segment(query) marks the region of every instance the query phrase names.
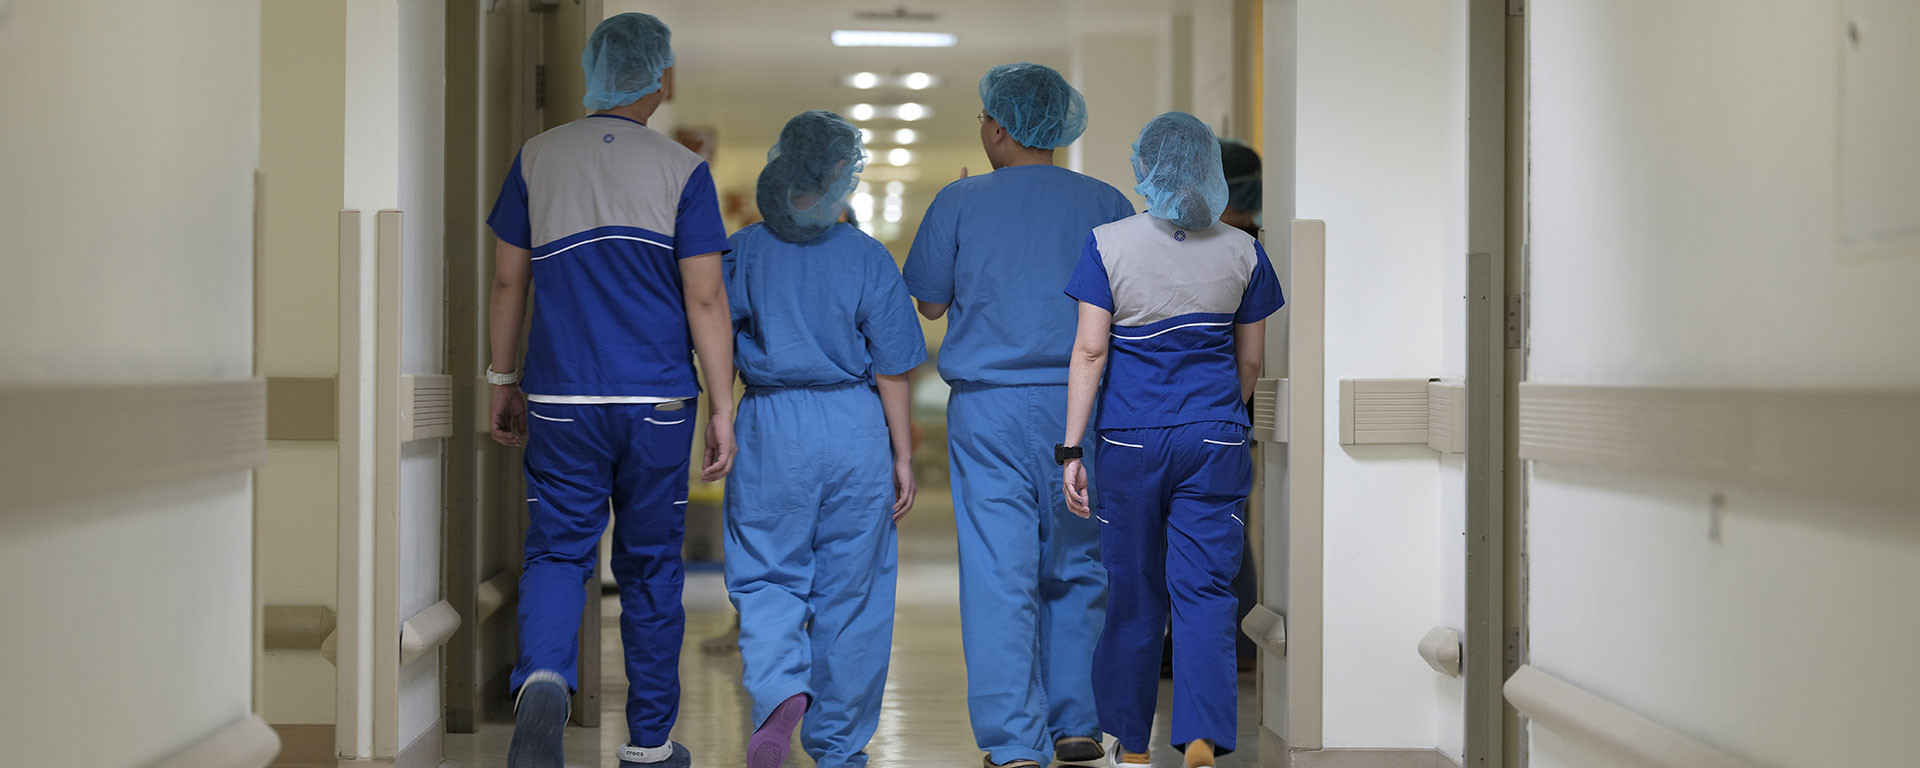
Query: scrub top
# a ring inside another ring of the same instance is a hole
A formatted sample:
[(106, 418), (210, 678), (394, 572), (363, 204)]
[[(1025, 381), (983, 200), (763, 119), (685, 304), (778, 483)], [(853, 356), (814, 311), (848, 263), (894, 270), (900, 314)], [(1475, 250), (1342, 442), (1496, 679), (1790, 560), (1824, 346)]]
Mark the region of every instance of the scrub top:
[(761, 224), (750, 225), (730, 237), (731, 252), (723, 259), (735, 333), (735, 366), (748, 386), (787, 387), (817, 387), (868, 380), (874, 375), (902, 375), (927, 359), (923, 333), (894, 260), (884, 246), (856, 228), (840, 222), (815, 239), (800, 244), (784, 242)]
[(1204, 230), (1190, 231), (1147, 213), (1093, 229), (1085, 241), (1083, 253), (1064, 292), (1069, 296), (1113, 313), (1109, 362), (1099, 402), (1098, 429), (1171, 427), (1206, 420), (1250, 425), (1241, 399), (1233, 326), (1258, 322), (1278, 310), (1285, 303), (1277, 276), (1261, 244), (1240, 230), (1217, 223)]
[(1010, 166), (951, 183), (939, 193), (923, 218), (905, 266), (905, 279), (914, 297), (928, 303), (951, 303), (947, 332), (939, 353), (939, 370), (946, 380), (995, 385), (1065, 384), (1076, 319), (1076, 304), (1058, 293), (1070, 275), (1084, 239), (1091, 228), (1133, 215), (1132, 205), (1117, 189), (1097, 179), (1051, 165)]
[(534, 301), (522, 388), (531, 398), (690, 398), (698, 394), (678, 260), (725, 250), (725, 232), (708, 166), (698, 155), (641, 123), (617, 115), (591, 115), (547, 131), (527, 141), (512, 164), (487, 222), (499, 239), (530, 251)]

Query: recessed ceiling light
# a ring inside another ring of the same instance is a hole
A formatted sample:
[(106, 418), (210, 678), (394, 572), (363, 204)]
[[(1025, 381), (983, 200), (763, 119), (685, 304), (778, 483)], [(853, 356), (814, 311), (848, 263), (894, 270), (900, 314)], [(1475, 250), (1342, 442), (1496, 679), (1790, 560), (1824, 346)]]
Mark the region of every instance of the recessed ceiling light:
[(915, 121), (920, 119), (925, 116), (926, 111), (923, 105), (915, 103), (907, 103), (899, 106), (896, 111), (897, 116), (902, 120), (911, 121)]
[(862, 142), (866, 144), (871, 144), (875, 138), (875, 134), (871, 129), (861, 128), (860, 133), (862, 138)]
[(860, 72), (851, 76), (849, 83), (852, 87), (860, 89), (870, 89), (876, 86), (879, 82), (879, 78), (875, 73), (869, 72)]
[(912, 158), (912, 154), (908, 149), (895, 147), (888, 152), (888, 160), (891, 165), (898, 166), (904, 166), (910, 163)]
[(861, 103), (853, 106), (850, 111), (850, 116), (853, 120), (860, 121), (872, 120), (876, 112), (874, 106), (870, 104)]
[(949, 33), (866, 30), (834, 30), (831, 35), (832, 44), (841, 47), (954, 47), (957, 43), (957, 37)]
[(885, 187), (886, 194), (890, 197), (897, 197), (903, 194), (905, 187), (904, 183), (898, 180), (888, 181)]
[(901, 208), (895, 207), (885, 208), (883, 216), (885, 221), (889, 223), (897, 223), (903, 218), (903, 212)]
[(933, 81), (932, 76), (924, 72), (914, 72), (905, 76), (903, 83), (907, 88), (917, 90), (924, 89), (932, 85)]
[(894, 131), (894, 142), (904, 145), (913, 144), (917, 139), (917, 134), (912, 128), (904, 128)]

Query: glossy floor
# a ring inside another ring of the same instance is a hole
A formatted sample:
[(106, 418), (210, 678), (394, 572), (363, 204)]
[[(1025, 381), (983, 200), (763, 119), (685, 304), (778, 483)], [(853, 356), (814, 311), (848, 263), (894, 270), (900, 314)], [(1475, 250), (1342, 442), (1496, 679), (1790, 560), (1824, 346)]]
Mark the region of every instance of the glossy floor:
[[(868, 749), (871, 766), (890, 768), (969, 768), (980, 765), (982, 753), (975, 747), (966, 712), (951, 509), (942, 497), (927, 493), (902, 528), (899, 598), (891, 666), (879, 729)], [(744, 748), (750, 728), (747, 698), (739, 684), (739, 655), (702, 653), (699, 641), (727, 631), (733, 616), (718, 572), (691, 573), (686, 589), (687, 639), (681, 662), (682, 702), (674, 738), (692, 750), (695, 768), (733, 768), (744, 765)], [(601, 728), (568, 728), (566, 749), (570, 767), (617, 767), (612, 751), (626, 739), (623, 714), (625, 682), (618, 655), (617, 602), (610, 596), (601, 603), (606, 629)], [(489, 723), (476, 734), (448, 734), (445, 766), (463, 768), (502, 768), (511, 733), (510, 722)], [(1240, 695), (1240, 751), (1220, 759), (1222, 768), (1258, 765), (1258, 711), (1252, 676), (1242, 675)], [(1164, 743), (1170, 689), (1163, 683), (1153, 754), (1155, 766), (1180, 766), (1180, 756)], [(814, 765), (796, 746), (787, 766)]]

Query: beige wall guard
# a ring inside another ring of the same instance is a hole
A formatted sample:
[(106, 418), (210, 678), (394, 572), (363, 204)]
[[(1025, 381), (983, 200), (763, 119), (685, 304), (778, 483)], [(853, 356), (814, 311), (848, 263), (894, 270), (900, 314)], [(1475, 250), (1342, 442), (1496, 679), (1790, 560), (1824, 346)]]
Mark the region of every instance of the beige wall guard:
[(1287, 453), (1288, 508), (1286, 613), (1289, 629), (1286, 668), (1287, 733), (1279, 734), (1293, 751), (1322, 749), (1324, 614), (1324, 488), (1326, 424), (1324, 419), (1326, 318), (1326, 226), (1324, 221), (1297, 219), (1292, 222), (1290, 249), (1291, 300), (1288, 317), (1288, 401), (1290, 449)]
[(1591, 386), (1526, 382), (1519, 386), (1520, 457), (1524, 459), (1761, 484), (1875, 499), (1914, 502), (1920, 495), (1920, 417), (1920, 390), (1772, 390), (1751, 388)]
[(8, 491), (7, 509), (30, 509), (48, 504), (168, 482), (251, 469), (264, 463), (266, 452), (266, 387), (260, 378), (222, 381), (150, 383), (49, 385), (0, 385), (0, 395), (11, 405), (6, 441), (0, 441), (0, 485)]
[(1658, 723), (1528, 665), (1520, 668), (1504, 685), (1505, 698), (1520, 712), (1537, 726), (1547, 728), (1600, 753), (1615, 764), (1654, 768), (1760, 768), (1758, 765)]
[(1241, 630), (1263, 650), (1273, 655), (1275, 659), (1285, 660), (1287, 653), (1286, 617), (1262, 605), (1256, 605), (1241, 622)]
[(248, 715), (183, 749), (150, 765), (149, 768), (259, 768), (268, 764), (280, 750), (280, 740), (269, 725), (257, 715)]
[(1459, 633), (1446, 627), (1434, 627), (1420, 641), (1418, 645), (1419, 654), (1426, 663), (1437, 672), (1449, 677), (1460, 677), (1461, 648)]
[(460, 626), (462, 619), (449, 602), (442, 600), (410, 618), (403, 624), (401, 636), (401, 666), (406, 666), (423, 655), (438, 648), (445, 643)]

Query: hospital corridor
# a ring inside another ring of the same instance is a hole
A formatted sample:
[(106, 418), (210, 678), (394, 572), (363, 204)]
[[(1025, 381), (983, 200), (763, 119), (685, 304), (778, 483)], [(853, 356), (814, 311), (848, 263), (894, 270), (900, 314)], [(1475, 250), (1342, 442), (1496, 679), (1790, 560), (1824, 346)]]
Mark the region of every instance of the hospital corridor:
[(0, 768), (1920, 768), (1920, 96), (1919, 0), (0, 0), (0, 587)]

